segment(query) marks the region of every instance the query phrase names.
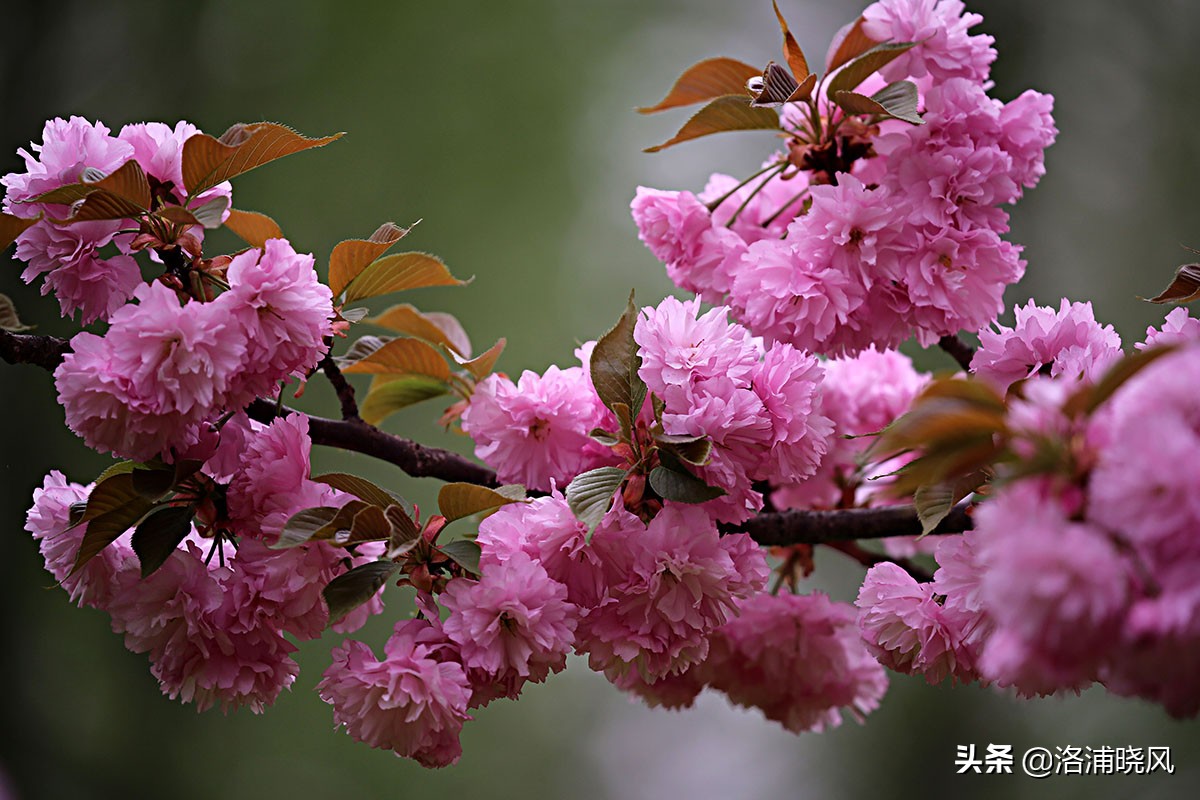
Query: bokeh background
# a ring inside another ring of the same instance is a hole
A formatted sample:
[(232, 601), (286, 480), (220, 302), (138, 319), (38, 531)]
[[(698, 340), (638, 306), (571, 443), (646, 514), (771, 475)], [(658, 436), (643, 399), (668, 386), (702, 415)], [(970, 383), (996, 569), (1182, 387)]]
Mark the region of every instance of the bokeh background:
[[(420, 292), (418, 306), (459, 314), (480, 350), (502, 335), (510, 344), (499, 366), (510, 373), (571, 361), (575, 342), (597, 336), (615, 319), (631, 286), (649, 303), (671, 290), (661, 267), (639, 243), (626, 209), (637, 185), (699, 189), (711, 170), (748, 175), (774, 144), (768, 133), (710, 138), (651, 157), (640, 150), (668, 137), (687, 115), (641, 118), (631, 108), (657, 100), (684, 66), (716, 54), (759, 63), (777, 57), (778, 34), (768, 1), (452, 2), (194, 0), (187, 2), (5, 2), (0, 69), (0, 173), (21, 168), (15, 149), (39, 138), (43, 119), (77, 113), (110, 124), (187, 118), (215, 135), (235, 121), (280, 120), (310, 135), (348, 131), (336, 145), (277, 163), (235, 182), (235, 206), (273, 214), (297, 247), (324, 259), (337, 240), (369, 234), (380, 222), (424, 220), (403, 245), (439, 253), (471, 287)], [(160, 697), (144, 657), (127, 652), (99, 611), (74, 609), (51, 582), (22, 523), (32, 490), (52, 467), (86, 483), (106, 465), (64, 429), (49, 375), (34, 368), (0, 365), (0, 687), (0, 797), (318, 798), (395, 796), (631, 798), (902, 797), (1191, 797), (1200, 783), (1200, 730), (1144, 703), (1088, 692), (1082, 697), (1028, 703), (978, 688), (935, 688), (900, 676), (868, 724), (797, 737), (712, 695), (686, 713), (655, 712), (629, 701), (579, 662), (514, 703), (495, 703), (464, 729), (462, 763), (434, 773), (333, 732), (330, 711), (311, 690), (329, 661), (330, 639), (301, 647), (302, 676), (266, 715), (203, 713)], [(1179, 244), (1200, 245), (1200, 146), (1197, 141), (1200, 5), (1186, 0), (973, 0), (1000, 49), (995, 95), (1008, 100), (1027, 86), (1054, 93), (1060, 135), (1042, 184), (1013, 211), (1012, 238), (1026, 245), (1029, 273), (1008, 300), (1085, 299), (1131, 343), (1164, 312), (1135, 298), (1157, 293), (1187, 254)], [(1032, 746), (1171, 745), (1175, 775), (1101, 777), (954, 776), (956, 744)], [(852, 0), (784, 0), (782, 6), (811, 62), (820, 61), (831, 35), (862, 8)], [(0, 289), (41, 332), (71, 335), (53, 300), (22, 284), (15, 263), (0, 269)], [(437, 488), (361, 458), (318, 452), (317, 469), (354, 468), (426, 504)], [(389, 430), (465, 451), (466, 441), (439, 433), (436, 402), (390, 418)], [(860, 572), (835, 556), (818, 562), (819, 584), (840, 599), (852, 599)], [(360, 635), (378, 648), (407, 599), (394, 592), (388, 613)], [(332, 394), (315, 380), (304, 407), (333, 414)], [(949, 366), (944, 354), (918, 354), (926, 368)]]

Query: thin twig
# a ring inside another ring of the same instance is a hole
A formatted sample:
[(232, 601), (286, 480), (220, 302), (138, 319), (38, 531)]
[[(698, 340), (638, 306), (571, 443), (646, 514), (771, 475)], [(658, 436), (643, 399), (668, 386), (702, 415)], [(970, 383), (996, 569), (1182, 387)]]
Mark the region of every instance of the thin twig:
[(342, 418), (347, 421), (360, 419), (354, 388), (344, 376), (331, 355), (328, 351), (324, 357), (318, 365), (323, 371), (336, 393), (340, 403)]

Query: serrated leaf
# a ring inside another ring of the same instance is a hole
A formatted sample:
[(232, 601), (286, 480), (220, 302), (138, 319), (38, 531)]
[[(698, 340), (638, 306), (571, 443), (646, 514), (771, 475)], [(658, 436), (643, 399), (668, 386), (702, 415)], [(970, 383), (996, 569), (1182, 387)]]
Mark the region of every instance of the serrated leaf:
[(759, 82), (752, 81), (750, 86), (754, 96), (750, 104), (753, 108), (772, 108), (777, 107), (788, 101), (799, 88), (799, 84), (792, 76), (788, 70), (772, 61), (768, 63)]
[(385, 516), (391, 528), (388, 547), (388, 558), (394, 558), (410, 550), (420, 539), (420, 530), (413, 519), (408, 510), (399, 505), (392, 505), (385, 509)]
[(131, 545), (140, 562), (142, 579), (146, 577), (162, 566), (192, 529), (191, 523), (195, 512), (193, 506), (169, 506), (156, 509), (145, 516), (137, 526), (131, 538)]
[(366, 396), (359, 405), (359, 412), (363, 420), (373, 425), (377, 424), (393, 412), (427, 399), (448, 394), (450, 390), (449, 385), (442, 381), (421, 375), (404, 375), (400, 376), (378, 376), (374, 379)]
[(746, 81), (761, 74), (758, 68), (734, 59), (724, 57), (708, 59), (697, 63), (687, 69), (677, 80), (663, 100), (653, 106), (638, 108), (639, 113), (647, 114), (703, 102), (718, 97), (746, 92)]
[(518, 485), (507, 485), (493, 489), (469, 483), (454, 482), (443, 485), (438, 493), (438, 505), (440, 513), (450, 522), (484, 511), (495, 509), (516, 502), (525, 500), (525, 487)]
[(391, 528), (383, 509), (375, 505), (368, 505), (353, 516), (349, 531), (349, 538), (343, 543), (347, 545), (365, 541), (375, 541), (388, 540), (391, 535)]
[(830, 100), (834, 99), (839, 91), (852, 91), (867, 78), (915, 46), (917, 42), (887, 42), (876, 45), (847, 63), (842, 69), (833, 76), (828, 85), (826, 95)]
[(705, 436), (687, 436), (671, 435), (659, 433), (653, 436), (656, 443), (662, 448), (667, 450), (684, 462), (696, 466), (702, 466), (708, 463), (712, 449), (712, 440)]
[(352, 343), (349, 349), (341, 356), (335, 357), (335, 362), (340, 368), (344, 369), (350, 365), (368, 357), (389, 342), (397, 337), (371, 335), (367, 334), (360, 337)]
[(692, 504), (702, 503), (723, 496), (726, 492), (721, 488), (709, 486), (697, 477), (686, 472), (673, 470), (662, 465), (651, 470), (648, 480), (651, 487), (662, 499)]
[(18, 315), (13, 301), (6, 295), (0, 293), (0, 329), (12, 332), (19, 332), (31, 330), (33, 326), (26, 325), (22, 323)]
[(804, 54), (794, 37), (791, 33), (777, 3), (773, 0), (773, 7), (784, 38), (783, 51), (787, 62), (796, 81), (804, 81), (808, 76), (810, 71)]
[(170, 490), (175, 485), (176, 473), (174, 466), (150, 467), (136, 466), (130, 474), (134, 490), (142, 496), (150, 500), (157, 500)]
[(348, 303), (396, 292), (435, 286), (461, 286), (471, 282), (456, 279), (440, 259), (429, 254), (417, 252), (407, 252), (379, 258), (363, 269), (350, 283), (345, 290), (345, 298)]
[(323, 146), (341, 137), (342, 133), (320, 138), (308, 138), (285, 126), (267, 122), (233, 125), (218, 139), (206, 134), (195, 134), (185, 141), (182, 154), (182, 174), (187, 193), (193, 197), (207, 189), (279, 158), (309, 149)]
[[(599, 397), (605, 406), (616, 413), (616, 405), (622, 404), (627, 407), (631, 422), (640, 411), (648, 389), (638, 374), (641, 364), (641, 358), (633, 335), (638, 312), (631, 292), (626, 308), (615, 325), (598, 340), (591, 354), (589, 368), (593, 384)], [(622, 421), (622, 434), (626, 433), (626, 422)]]
[[(117, 475), (94, 488), (84, 514), (87, 527), (79, 547), (71, 573), (75, 573), (96, 555), (141, 519), (153, 506), (152, 502), (132, 491), (132, 478), (128, 473)], [(93, 498), (98, 490), (102, 490), (94, 503)]]
[(255, 248), (262, 248), (268, 239), (283, 238), (283, 234), (280, 227), (271, 217), (258, 212), (230, 209), (229, 215), (224, 222), (224, 226), (245, 242)]
[(1156, 296), (1148, 300), (1153, 303), (1188, 303), (1200, 296), (1200, 264), (1193, 263), (1181, 265), (1177, 270), (1169, 286)]
[(987, 480), (987, 473), (980, 471), (955, 480), (921, 487), (914, 492), (913, 504), (922, 526), (921, 536), (927, 535), (933, 531), (958, 503), (975, 491)]
[(848, 91), (838, 91), (834, 98), (834, 102), (849, 114), (871, 114), (886, 118), (894, 118), (916, 125), (925, 124), (917, 112), (918, 96), (916, 85), (909, 81), (899, 81), (885, 88), (871, 97)]
[(481, 380), (492, 372), (506, 345), (506, 339), (501, 338), (489, 349), (474, 359), (466, 360), (454, 359), (458, 364), (466, 369), (476, 380)]
[(480, 575), (481, 546), (474, 541), (465, 539), (457, 539), (439, 547), (440, 551), (465, 570), (473, 575)]
[(145, 210), (126, 199), (104, 191), (96, 191), (91, 193), (77, 206), (73, 208), (72, 212), (68, 218), (55, 221), (61, 224), (70, 224), (89, 221), (130, 219), (143, 214)]
[(620, 443), (620, 439), (617, 435), (600, 428), (593, 428), (589, 433), (589, 437), (601, 444), (605, 446), (614, 446)]
[(839, 67), (876, 46), (878, 42), (870, 38), (863, 32), (865, 18), (861, 16), (853, 22), (846, 25), (836, 33), (831, 42), (830, 54), (827, 60), (826, 73), (831, 73)]
[(132, 158), (107, 176), (95, 170), (85, 170), (77, 183), (66, 185), (20, 202), (27, 203), (34, 202), (72, 205), (99, 192), (109, 195), (109, 203), (121, 203), (132, 211), (131, 216), (149, 209), (152, 200), (149, 182), (140, 164)]
[(356, 475), (345, 473), (328, 473), (312, 478), (313, 481), (325, 484), (345, 493), (350, 494), (367, 503), (384, 508), (397, 504), (399, 498), (371, 481)]
[(342, 371), (349, 374), (361, 373), (370, 374), (415, 374), (446, 381), (450, 378), (450, 367), (437, 349), (421, 340), (410, 338), (399, 338), (387, 342), (366, 356), (344, 366)]
[(399, 571), (400, 565), (391, 561), (376, 561), (360, 565), (335, 578), (326, 585), (321, 593), (329, 611), (329, 625), (335, 624), (352, 611), (370, 600), (389, 579)]
[[(450, 315), (446, 314), (438, 316), (423, 313), (410, 304), (401, 304), (389, 308), (377, 316), (365, 318), (368, 323), (412, 336), (431, 343), (445, 346), (460, 356), (469, 358), (470, 352), (469, 341), (463, 349), (465, 333), (459, 323)], [(443, 329), (442, 325), (449, 327), (449, 331)]]
[(610, 466), (595, 469), (582, 473), (574, 478), (568, 486), (565, 495), (569, 506), (576, 517), (588, 527), (589, 531), (594, 530), (611, 506), (613, 497), (620, 488), (627, 474), (626, 470), (616, 467)]
[(312, 539), (316, 532), (322, 529), (332, 521), (338, 513), (340, 509), (334, 507), (323, 506), (304, 509), (294, 514), (286, 521), (278, 539), (271, 547), (275, 549), (283, 549), (293, 547), (304, 543)]
[(374, 231), (369, 238), (344, 240), (334, 247), (329, 259), (329, 284), (334, 296), (338, 296), (366, 267), (381, 256), (394, 244), (410, 232), (413, 226), (402, 228), (392, 222), (386, 222)]
[(645, 149), (648, 153), (657, 152), (682, 142), (721, 132), (741, 130), (780, 130), (779, 115), (769, 109), (751, 107), (746, 94), (731, 94), (714, 99), (694, 114), (672, 138), (661, 144)]
[(136, 462), (126, 460), (113, 463), (98, 475), (93, 484), (98, 485), (115, 475), (132, 473), (136, 465)]
[(37, 218), (27, 219), (18, 217), (5, 213), (0, 213), (0, 253), (4, 250), (18, 238), (21, 233), (38, 222), (41, 217), (40, 213)]

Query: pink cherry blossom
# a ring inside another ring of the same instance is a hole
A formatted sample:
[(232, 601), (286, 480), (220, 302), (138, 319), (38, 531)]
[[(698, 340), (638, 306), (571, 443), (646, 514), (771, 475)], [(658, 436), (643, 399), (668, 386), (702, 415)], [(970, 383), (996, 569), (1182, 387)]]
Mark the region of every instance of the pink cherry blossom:
[(840, 725), (842, 708), (859, 721), (877, 707), (888, 683), (884, 669), (867, 651), (854, 624), (854, 611), (850, 606), (831, 602), (825, 594), (804, 595), (759, 593), (739, 603), (738, 615), (719, 628), (712, 637), (712, 649), (706, 667), (710, 685), (726, 693), (735, 704), (760, 709), (765, 716), (793, 732), (820, 731)]
[(336, 725), (345, 726), (349, 735), (374, 747), (393, 750), (400, 756), (412, 758), (427, 767), (442, 767), (456, 762), (462, 753), (457, 739), (464, 721), (471, 719), (466, 710), (471, 691), (462, 666), (451, 658), (453, 648), (441, 632), (427, 621), (419, 619), (399, 622), (385, 647), (383, 660), (377, 660), (368, 645), (350, 640), (333, 650), (333, 661), (317, 687), (322, 699), (332, 705)]
[(4, 211), (19, 217), (32, 218), (44, 209), (42, 205), (21, 202), (69, 184), (78, 183), (86, 169), (90, 168), (106, 175), (118, 168), (133, 156), (133, 148), (128, 144), (110, 135), (110, 130), (100, 122), (92, 123), (81, 117), (73, 116), (66, 120), (56, 118), (45, 122), (41, 144), (31, 144), (32, 153), (24, 149), (17, 150), (25, 161), (26, 173), (9, 173), (0, 178), (0, 184), (6, 187)]
[(965, 4), (959, 0), (880, 0), (865, 8), (863, 32), (875, 41), (918, 42), (917, 46), (881, 70), (887, 80), (928, 77), (932, 84), (949, 78), (962, 77), (981, 83), (987, 80), (991, 63), (996, 59), (996, 51), (991, 47), (994, 38), (986, 34), (971, 35), (966, 32), (984, 19), (978, 14), (965, 11)]

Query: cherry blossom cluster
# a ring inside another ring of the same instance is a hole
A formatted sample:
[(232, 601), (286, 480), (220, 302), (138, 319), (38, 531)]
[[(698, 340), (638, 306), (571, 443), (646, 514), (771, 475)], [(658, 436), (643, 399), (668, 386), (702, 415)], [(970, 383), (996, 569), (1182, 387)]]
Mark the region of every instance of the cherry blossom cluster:
[[(309, 479), (308, 419), (295, 413), (266, 427), (240, 416), (230, 420), (208, 444), (209, 458), (192, 482), (191, 496), (175, 495), (175, 507), (196, 506), (196, 515), (185, 537), (157, 570), (147, 576), (130, 542), (134, 533), (126, 532), (77, 569), (76, 553), (88, 531), (89, 521), (77, 522), (71, 507), (86, 501), (92, 487), (69, 482), (59, 471), (52, 472), (35, 494), (25, 527), (39, 543), (47, 569), (78, 604), (106, 611), (130, 650), (147, 655), (164, 694), (194, 704), (201, 711), (217, 704), (224, 710), (247, 706), (258, 714), (295, 680), (299, 667), (292, 657), (296, 647), (285, 634), (302, 641), (319, 637), (327, 626), (329, 616), (320, 591), (337, 574), (378, 554), (378, 547), (362, 546), (354, 554), (323, 541), (288, 549), (272, 549), (283, 518), (314, 503), (343, 503), (349, 496)], [(378, 596), (338, 623), (337, 630), (354, 630), (383, 608)], [(228, 512), (216, 485), (228, 486)]]
[(1116, 694), (1141, 697), (1161, 704), (1175, 717), (1191, 717), (1200, 711), (1200, 690), (1195, 680), (1200, 642), (1196, 573), (1200, 566), (1200, 507), (1195, 499), (1200, 473), (1193, 468), (1200, 408), (1196, 393), (1200, 327), (1182, 308), (1172, 312), (1161, 330), (1150, 329), (1140, 347), (1170, 343), (1179, 348), (1143, 368), (1087, 417), (1070, 410), (1068, 401), (1119, 355), (1117, 335), (1094, 321), (1089, 305), (1064, 303), (1059, 310), (1029, 306), (1017, 309), (1017, 326), (986, 336), (974, 362), (981, 376), (1005, 389), (1016, 376), (1023, 380), (1009, 404), (1008, 425), (1017, 464), (1027, 464), (977, 508), (975, 530), (942, 539), (935, 552), (939, 567), (931, 583), (919, 583), (893, 563), (871, 568), (858, 597), (860, 630), (875, 656), (891, 669), (924, 675), (932, 684), (947, 678), (988, 682), (1030, 696), (1078, 690), (1097, 682)]
[[(55, 291), (65, 315), (79, 309), (84, 323), (99, 319), (110, 323), (104, 336), (82, 331), (71, 340), (71, 352), (54, 375), (68, 426), (96, 450), (141, 461), (157, 457), (168, 458), (196, 444), (206, 424), (247, 405), (256, 397), (276, 395), (280, 380), (305, 376), (326, 352), (333, 316), (330, 289), (318, 282), (312, 255), (297, 254), (285, 239), (269, 239), (262, 249), (252, 249), (208, 265), (204, 280), (224, 290), (212, 298), (209, 291), (196, 292), (169, 264), (161, 280), (145, 284), (132, 253), (149, 246), (148, 238), (132, 220), (72, 221), (67, 206), (37, 201), (48, 192), (78, 183), (90, 174), (107, 175), (134, 159), (150, 179), (151, 191), (190, 207), (230, 196), (228, 182), (188, 199), (181, 174), (183, 144), (199, 130), (184, 121), (172, 128), (162, 123), (127, 125), (114, 137), (104, 125), (75, 117), (46, 123), (42, 143), (22, 152), (27, 171), (3, 176), (5, 212), (39, 220), (17, 238), (16, 258), (29, 264), (22, 277), (28, 282), (48, 272), (43, 292)], [(171, 243), (158, 241), (153, 255), (197, 249), (204, 228), (192, 224)], [(117, 254), (102, 259), (98, 252), (112, 244)]]
[[(656, 307), (643, 308), (633, 332), (641, 365), (638, 374), (653, 397), (641, 411), (642, 422), (653, 421), (652, 406), (660, 401), (660, 424), (665, 435), (703, 437), (713, 442), (709, 459), (694, 469), (698, 477), (724, 494), (701, 505), (716, 521), (742, 521), (762, 508), (763, 499), (754, 482), (794, 483), (813, 475), (828, 449), (832, 425), (820, 408), (821, 367), (816, 359), (784, 342), (768, 346), (740, 325), (729, 321), (727, 307), (717, 307), (701, 314), (699, 299), (683, 302), (669, 296)], [(462, 428), (476, 441), (476, 455), (496, 469), (501, 480), (519, 482), (543, 491), (566, 484), (586, 470), (619, 462), (624, 450), (603, 446), (588, 435), (596, 428), (615, 428), (611, 414), (600, 400), (585, 367), (551, 367), (541, 376), (527, 370), (516, 383), (498, 373), (481, 382), (462, 418)], [(587, 363), (594, 345), (590, 342), (576, 353)]]
[[(881, 0), (865, 9), (861, 31), (876, 42), (917, 42), (857, 89), (868, 96), (889, 82), (909, 78), (919, 90), (923, 112), (920, 125), (892, 118), (868, 124), (825, 100), (819, 101), (824, 141), (793, 102), (780, 111), (788, 148), (767, 161), (764, 175), (741, 186), (730, 176), (715, 174), (702, 194), (639, 188), (631, 207), (640, 236), (679, 287), (726, 306), (756, 335), (813, 352), (851, 355), (871, 346), (890, 349), (914, 335), (925, 346), (960, 330), (979, 331), (1001, 312), (1003, 290), (1024, 274), (1021, 248), (1001, 238), (1008, 230), (1008, 213), (1001, 207), (1016, 201), (1044, 174), (1043, 152), (1055, 139), (1050, 96), (1028, 90), (1006, 105), (988, 95), (990, 65), (996, 54), (990, 36), (967, 33), (982, 17), (967, 13), (959, 0)], [(834, 170), (827, 166), (830, 151), (842, 159)]]

